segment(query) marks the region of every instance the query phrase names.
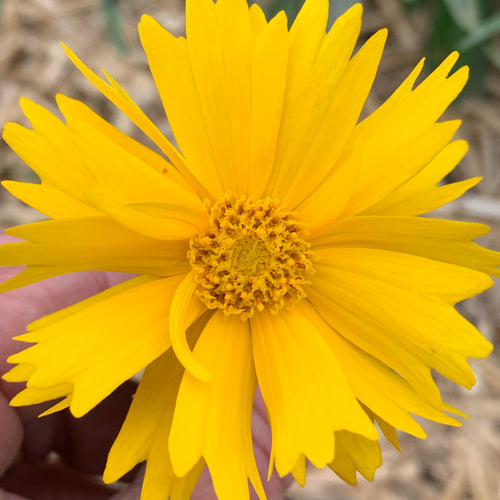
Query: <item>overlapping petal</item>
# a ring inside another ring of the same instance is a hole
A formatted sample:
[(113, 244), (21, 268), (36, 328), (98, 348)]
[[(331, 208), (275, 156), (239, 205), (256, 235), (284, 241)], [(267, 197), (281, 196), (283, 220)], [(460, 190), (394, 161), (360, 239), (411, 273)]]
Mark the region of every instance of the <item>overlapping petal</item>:
[[(147, 367), (121, 430), (110, 451), (103, 478), (106, 483), (114, 482), (134, 467), (137, 463), (147, 460), (147, 467), (142, 492), (144, 497), (154, 500), (166, 500), (170, 498), (189, 498), (204, 465), (203, 459), (199, 461), (192, 471), (182, 477), (175, 476), (167, 449), (169, 435), (180, 382), (184, 371), (182, 365), (176, 360), (174, 352), (170, 349)], [(193, 337), (200, 335), (198, 330)], [(162, 397), (157, 397), (160, 390)]]
[[(157, 279), (145, 276), (132, 279), (98, 294), (65, 310), (32, 323), (27, 333), (15, 339), (36, 344), (11, 356), (8, 362), (32, 365), (36, 367), (27, 380), (27, 388), (40, 392), (54, 387), (72, 385), (71, 411), (76, 416), (84, 415), (123, 382), (142, 369), (170, 347), (171, 343), (168, 333), (168, 309), (175, 289), (180, 281), (180, 277)], [(31, 404), (36, 401), (33, 394), (28, 402), (22, 392), (12, 400), (12, 404)], [(9, 372), (3, 377), (9, 381)]]
[(188, 180), (190, 184), (201, 197), (206, 196), (208, 193), (206, 189), (193, 175), (186, 166), (185, 161), (180, 153), (157, 127), (145, 114), (137, 105), (126, 92), (110, 75), (106, 74), (109, 84), (99, 77), (89, 68), (67, 47), (63, 44), (66, 53), (71, 60), (82, 73), (93, 84), (114, 104), (120, 109), (154, 142), (172, 163), (179, 173)]
[[(426, 167), (433, 159), (450, 141), (460, 122), (434, 123), (456, 97), (465, 84), (468, 74), (466, 66), (447, 76), (459, 56), (455, 53), (449, 56), (433, 73), (414, 89), (413, 85), (422, 68), (421, 63), (385, 103), (355, 127), (338, 161), (333, 165), (326, 181), (299, 206), (300, 212), (312, 232), (340, 218), (347, 218), (365, 211), (391, 194)], [(320, 209), (327, 204), (332, 206), (327, 212)], [(346, 193), (339, 190), (338, 185), (346, 186)], [(338, 200), (331, 195), (340, 191)]]
[[(449, 411), (449, 407), (444, 404), (438, 399), (433, 399), (431, 394), (421, 394), (393, 370), (384, 363), (361, 348), (356, 346), (354, 337), (350, 340), (344, 337), (324, 321), (319, 319), (318, 314), (313, 301), (312, 305), (305, 304), (304, 311), (313, 322), (336, 355), (345, 373), (351, 388), (357, 399), (371, 412), (391, 425), (403, 431), (421, 438), (426, 436), (420, 425), (414, 420), (410, 414), (418, 415), (434, 421), (451, 425), (459, 425), (458, 421), (442, 412)], [(373, 385), (373, 380), (377, 380), (377, 384)]]
[(488, 233), (490, 228), (482, 224), (425, 218), (400, 216), (360, 216), (338, 220), (321, 231), (312, 235), (311, 244), (318, 248), (326, 246), (373, 248), (420, 256), (477, 270), (490, 275), (498, 276), (500, 272), (498, 268), (500, 264), (498, 253), (484, 248), (477, 244), (473, 240)]
[(209, 321), (194, 348), (194, 353), (214, 375), (210, 381), (202, 381), (185, 372), (178, 393), (169, 440), (169, 451), (174, 472), (179, 476), (184, 476), (203, 458), (209, 467), (218, 499), (248, 498), (248, 478), (261, 499), (266, 498), (256, 466), (251, 437), (251, 415), (256, 383), (255, 370), (253, 364), (249, 325), (236, 317), (225, 317), (222, 312), (216, 312)]
[(373, 480), (376, 470), (382, 463), (382, 456), (379, 443), (356, 434), (346, 431), (340, 431), (335, 433), (335, 459), (328, 465), (338, 476), (351, 485), (357, 484), (356, 471), (360, 472), (362, 476), (369, 480)]
[[(452, 307), (404, 288), (349, 269), (329, 267), (321, 267), (313, 278), (310, 293), (311, 300), (329, 323), (345, 337), (367, 352), (378, 358), (404, 377), (414, 386), (416, 390), (425, 395), (431, 389), (427, 386), (434, 383), (430, 377), (430, 367), (469, 389), (474, 383), (475, 379), (465, 357), (484, 357), (491, 351), (492, 345)], [(423, 372), (416, 378), (408, 373), (415, 370)]]
[(273, 315), (265, 311), (251, 319), (253, 347), (258, 381), (266, 404), (273, 434), (273, 446), (272, 455), (279, 475), (288, 474), (304, 456), (319, 468), (331, 462), (334, 456), (334, 431), (347, 430), (364, 436), (369, 439), (377, 440), (377, 432), (364, 412), (358, 404), (335, 354), (311, 320), (304, 314), (302, 301), (292, 311)]
[(0, 291), (6, 291), (43, 279), (62, 274), (84, 270), (102, 270), (164, 276), (179, 274), (190, 269), (186, 258), (187, 242), (183, 240), (174, 242), (150, 238), (129, 230), (112, 219), (105, 217), (85, 218), (43, 221), (9, 229), (7, 233), (28, 241), (0, 245), (0, 260), (5, 265), (26, 265), (27, 269), (0, 285)]
[[(93, 182), (93, 177), (86, 169), (81, 159), (78, 148), (70, 132), (64, 123), (43, 107), (23, 97), (20, 102), (23, 110), (33, 128), (29, 129), (15, 123), (7, 123), (3, 132), (3, 138), (18, 155), (38, 174), (42, 183), (39, 190), (47, 186), (64, 196), (66, 204), (58, 204), (56, 199), (54, 207), (46, 201), (35, 199), (34, 207), (52, 217), (83, 216), (93, 216), (100, 215), (99, 211), (88, 205), (83, 194), (83, 189)], [(17, 190), (22, 189), (17, 183)], [(28, 197), (27, 202), (34, 201)], [(43, 194), (53, 194), (49, 191)]]
[[(275, 170), (268, 187), (268, 192), (294, 208), (306, 197), (317, 188), (341, 154), (353, 131), (375, 76), (387, 34), (386, 30), (381, 30), (371, 37), (349, 61), (350, 56), (358, 35), (360, 25), (361, 7), (357, 5), (335, 23), (328, 34), (322, 36), (320, 45), (308, 52), (304, 47), (310, 47), (315, 37), (299, 28), (291, 31), (291, 55), (294, 50), (301, 53), (293, 59), (295, 66), (289, 72), (283, 114), (277, 148)], [(298, 18), (294, 26), (307, 22), (305, 14)], [(312, 1), (308, 8), (317, 15)], [(306, 73), (312, 78), (303, 78)], [(304, 60), (309, 55), (312, 59)]]

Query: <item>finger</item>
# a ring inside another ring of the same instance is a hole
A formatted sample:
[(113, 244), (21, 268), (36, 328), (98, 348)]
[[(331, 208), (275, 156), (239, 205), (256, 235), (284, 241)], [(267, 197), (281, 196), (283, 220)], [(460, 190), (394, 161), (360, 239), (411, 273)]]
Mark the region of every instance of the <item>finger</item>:
[(115, 439), (124, 420), (137, 386), (132, 382), (126, 382), (84, 417), (76, 419), (66, 410), (46, 417), (30, 419), (23, 422), (24, 428), (23, 459), (29, 463), (42, 462), (50, 451), (56, 451), (63, 461), (74, 470), (83, 474), (102, 474), (110, 447)]
[(143, 464), (139, 467), (139, 471), (135, 475), (135, 477), (132, 483), (116, 494), (112, 496), (110, 500), (140, 500), (141, 494), (142, 485), (144, 477), (145, 469), (145, 465)]
[[(127, 273), (117, 273), (94, 271), (88, 271), (69, 274), (48, 279), (25, 287), (0, 294), (0, 309), (2, 313), (2, 320), (0, 324), (0, 375), (9, 370), (13, 366), (6, 362), (7, 357), (25, 348), (27, 344), (12, 340), (12, 337), (24, 333), (28, 324), (41, 317), (71, 305), (134, 276)], [(23, 388), (23, 384), (11, 384), (0, 380), (0, 389), (11, 398)], [(0, 283), (12, 275), (12, 270), (8, 268), (0, 268)]]
[[(267, 500), (281, 500), (286, 490), (294, 480), (290, 475), (280, 477), (274, 469), (271, 478), (267, 482), (268, 467), (272, 444), (272, 435), (268, 420), (264, 401), (260, 390), (258, 387), (256, 393), (254, 402), (252, 424), (252, 431), (254, 446), (254, 453), (259, 471), (267, 496)], [(252, 500), (259, 498), (253, 493)]]
[(123, 490), (112, 496), (110, 500), (140, 500), (141, 494), (141, 490), (142, 484), (133, 484), (128, 486)]
[[(292, 477), (288, 475), (282, 478), (274, 471), (269, 481), (267, 479), (272, 440), (272, 436), (267, 417), (264, 401), (259, 388), (257, 388), (254, 403), (252, 417), (252, 433), (255, 457), (260, 476), (267, 496), (267, 500), (282, 500), (285, 492), (292, 481)], [(193, 493), (192, 500), (215, 500), (217, 499), (208, 469), (205, 467), (195, 488)], [(250, 500), (258, 500), (258, 495), (252, 490), (250, 494)]]
[(75, 470), (83, 473), (102, 474), (106, 463), (108, 452), (118, 433), (127, 413), (137, 386), (134, 382), (127, 381), (116, 389), (112, 394), (84, 417), (76, 419), (66, 411), (64, 415), (64, 432), (60, 432), (54, 448), (68, 465)]
[(114, 494), (113, 490), (101, 484), (92, 478), (80, 475), (59, 464), (24, 465), (15, 468), (0, 480), (0, 487), (4, 490), (29, 499), (44, 500), (107, 500)]
[(24, 497), (22, 497), (13, 493), (10, 493), (4, 490), (0, 489), (0, 500), (29, 500)]
[[(0, 393), (0, 473), (0, 478), (12, 463), (17, 455), (21, 445), (23, 434), (21, 423), (16, 413), (13, 408), (9, 406), (7, 399)], [(1, 493), (0, 495), (0, 500), (2, 500)]]

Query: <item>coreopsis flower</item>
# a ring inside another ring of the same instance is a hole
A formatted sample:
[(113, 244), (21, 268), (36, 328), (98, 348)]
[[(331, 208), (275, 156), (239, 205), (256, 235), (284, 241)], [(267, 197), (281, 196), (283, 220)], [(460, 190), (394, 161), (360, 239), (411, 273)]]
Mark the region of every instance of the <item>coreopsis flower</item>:
[(85, 414), (144, 366), (145, 372), (120, 433), (111, 450), (103, 479), (114, 482), (139, 462), (148, 460), (142, 496), (148, 499), (188, 498), (204, 465), (208, 467), (219, 499), (248, 499), (248, 478), (261, 499), (265, 496), (254, 458), (250, 428), (252, 404), (258, 383), (266, 405), (273, 438), (270, 465), (282, 476), (290, 473), (303, 485), (306, 459), (319, 468), (327, 465), (347, 482), (356, 483), (356, 470), (370, 480), (381, 461), (377, 427), (398, 448), (396, 429), (421, 438), (426, 435), (412, 414), (448, 425), (460, 425), (450, 414), (460, 412), (443, 402), (431, 374), (431, 369), (470, 389), (475, 380), (466, 358), (487, 356), (492, 345), (454, 309), (454, 304), (487, 288), (498, 273), (499, 255), (471, 241), (489, 230), (484, 225), (420, 217), (469, 190), (479, 179), (438, 185), (468, 150), (465, 141), (452, 141), (460, 121), (436, 122), (467, 81), (467, 67), (449, 74), (458, 57), (452, 53), (430, 76), (415, 86), (422, 61), (381, 107), (360, 121), (360, 114), (376, 73), (387, 32), (379, 30), (353, 55), (361, 23), (361, 5), (352, 6), (326, 33), (328, 0), (308, 0), (289, 31), (284, 12), (267, 21), (259, 7), (240, 0), (187, 0), (186, 38), (172, 36), (149, 16), (142, 17), (139, 33), (177, 145), (173, 145), (110, 76), (107, 84), (67, 49), (68, 55), (85, 76), (156, 144), (162, 155), (123, 134), (82, 103), (62, 95), (56, 98), (65, 123), (34, 102), (21, 100), (32, 129), (8, 123), (4, 139), (40, 176), (41, 184), (4, 182), (6, 189), (52, 219), (10, 229), (8, 233), (25, 241), (0, 246), (0, 263), (27, 268), (2, 286), (2, 292), (56, 275), (83, 270), (127, 271), (139, 275), (73, 306), (32, 323), (18, 340), (35, 344), (8, 358), (15, 366), (4, 376), (7, 381), (26, 381), (27, 387), (11, 401), (17, 406), (59, 399), (47, 413), (69, 407), (75, 418)]

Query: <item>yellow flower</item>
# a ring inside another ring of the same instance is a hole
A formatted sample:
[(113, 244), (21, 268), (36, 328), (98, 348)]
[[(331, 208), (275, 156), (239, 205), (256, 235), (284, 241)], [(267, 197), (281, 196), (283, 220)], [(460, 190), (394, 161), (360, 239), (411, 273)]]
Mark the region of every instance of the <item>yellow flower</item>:
[(468, 149), (465, 141), (451, 141), (460, 121), (436, 121), (466, 83), (467, 67), (449, 74), (458, 57), (452, 54), (417, 87), (422, 62), (379, 109), (360, 122), (359, 116), (376, 73), (387, 31), (377, 32), (352, 56), (361, 25), (361, 5), (355, 5), (326, 33), (328, 0), (307, 0), (289, 32), (283, 12), (268, 22), (255, 4), (249, 10), (244, 0), (187, 0), (187, 38), (172, 36), (149, 16), (144, 16), (138, 30), (178, 147), (170, 142), (113, 79), (103, 81), (67, 49), (68, 55), (83, 74), (157, 145), (163, 156), (129, 138), (81, 103), (63, 95), (56, 98), (66, 124), (26, 98), (21, 104), (34, 129), (7, 124), (4, 139), (40, 176), (41, 184), (3, 183), (9, 191), (53, 219), (8, 230), (25, 241), (0, 246), (0, 263), (28, 267), (1, 287), (3, 291), (56, 275), (82, 270), (128, 271), (139, 275), (94, 297), (34, 322), (19, 340), (36, 344), (9, 358), (16, 365), (4, 378), (28, 383), (11, 404), (23, 405), (64, 398), (46, 413), (68, 407), (77, 418), (85, 414), (130, 376), (147, 367), (128, 415), (109, 457), (104, 479), (113, 482), (142, 460), (148, 461), (143, 493), (146, 499), (188, 498), (205, 463), (209, 467), (219, 499), (248, 499), (248, 478), (261, 498), (265, 497), (255, 463), (250, 432), (251, 409), (257, 383), (265, 401), (273, 437), (270, 466), (304, 483), (306, 458), (317, 467), (329, 466), (346, 481), (356, 483), (356, 470), (370, 480), (381, 461), (375, 422), (397, 448), (396, 428), (423, 439), (425, 432), (410, 414), (453, 426), (460, 423), (444, 412), (460, 413), (443, 402), (431, 375), (432, 369), (469, 389), (475, 380), (466, 358), (487, 356), (492, 346), (455, 310), (454, 303), (490, 287), (500, 256), (471, 242), (489, 230), (483, 225), (419, 217), (461, 195), (479, 179), (444, 185), (437, 184), (459, 161)]

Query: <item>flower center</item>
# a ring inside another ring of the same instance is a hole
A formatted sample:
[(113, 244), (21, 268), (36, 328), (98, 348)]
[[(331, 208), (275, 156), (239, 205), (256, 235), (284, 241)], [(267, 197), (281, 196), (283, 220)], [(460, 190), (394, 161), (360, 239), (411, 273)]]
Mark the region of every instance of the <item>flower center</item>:
[(310, 283), (305, 276), (313, 272), (311, 260), (310, 244), (302, 239), (303, 225), (294, 219), (294, 213), (282, 210), (276, 200), (266, 199), (255, 200), (242, 196), (236, 197), (231, 194), (225, 194), (209, 208), (210, 231), (191, 238), (188, 257), (198, 283), (197, 294), (209, 309), (220, 308), (227, 314), (240, 314), (243, 321), (267, 307), (273, 314), (283, 307), (290, 308), (306, 295), (302, 286)]

